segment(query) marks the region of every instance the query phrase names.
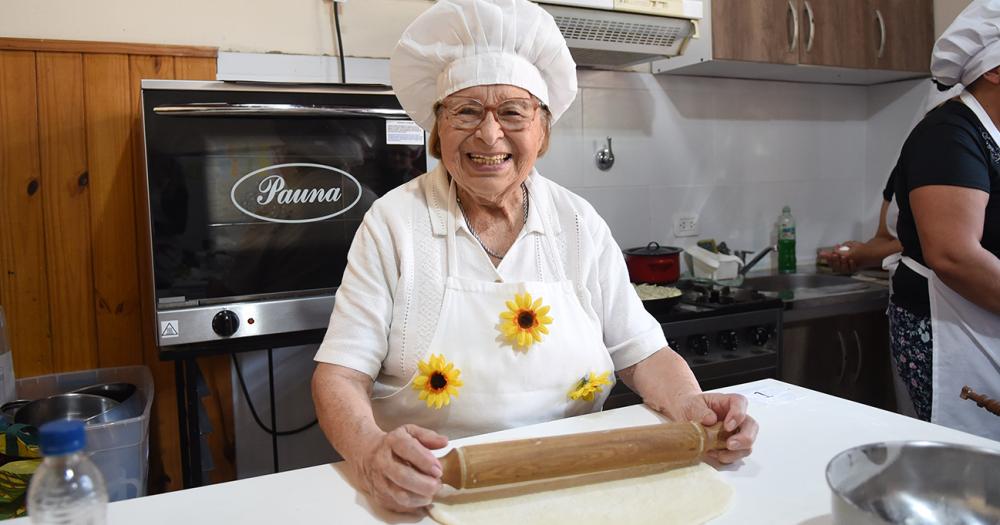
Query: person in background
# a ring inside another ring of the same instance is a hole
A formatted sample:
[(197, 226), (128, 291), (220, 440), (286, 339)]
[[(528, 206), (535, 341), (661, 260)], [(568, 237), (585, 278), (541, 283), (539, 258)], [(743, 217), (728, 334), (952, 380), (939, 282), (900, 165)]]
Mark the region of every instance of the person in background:
[(758, 428), (742, 395), (703, 393), (685, 360), (667, 346), (662, 328), (644, 309), (629, 279), (623, 256), (607, 225), (586, 201), (537, 173), (533, 164), (547, 148), (551, 124), (570, 106), (577, 92), (575, 64), (552, 16), (528, 0), (440, 0), (408, 26), (390, 59), (393, 89), (410, 116), (430, 134), (428, 150), (441, 160), (437, 168), (389, 192), (371, 206), (353, 242), (327, 334), (315, 357), (319, 363), (313, 376), (313, 396), (322, 430), (376, 502), (395, 511), (411, 511), (427, 505), (440, 487), (441, 465), (431, 452), (455, 438), (599, 411), (618, 376), (650, 406), (674, 420), (721, 425), (736, 433), (727, 440), (728, 449), (713, 454), (721, 463), (735, 462), (750, 453)]
[(901, 263), (893, 276), (889, 313), (891, 348), (920, 418), (994, 439), (1000, 439), (1000, 420), (958, 395), (964, 385), (992, 397), (1000, 395), (1000, 189), (1000, 133), (997, 129), (1000, 113), (1000, 0), (975, 0), (956, 19), (935, 44), (931, 62), (931, 73), (942, 90), (958, 84), (965, 86), (958, 100), (950, 100), (927, 114), (908, 136), (895, 167), (895, 194), (900, 209), (897, 229), (903, 250)]
[(819, 256), (825, 261), (835, 273), (852, 274), (861, 269), (882, 267), (885, 259), (902, 251), (902, 247), (896, 235), (896, 224), (898, 213), (898, 207), (893, 197), (894, 192), (895, 170), (893, 170), (882, 193), (883, 199), (880, 211), (878, 227), (874, 236), (866, 242), (860, 242), (852, 240), (838, 244), (832, 250), (820, 252)]

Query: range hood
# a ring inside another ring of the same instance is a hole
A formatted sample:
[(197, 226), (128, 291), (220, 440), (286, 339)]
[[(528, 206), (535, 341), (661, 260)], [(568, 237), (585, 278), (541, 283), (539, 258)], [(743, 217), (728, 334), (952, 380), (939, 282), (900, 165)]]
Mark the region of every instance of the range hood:
[(702, 18), (702, 4), (700, 0), (538, 0), (541, 7), (551, 14), (566, 40), (575, 61), (581, 66), (604, 67), (625, 67), (683, 54), (689, 39), (698, 37), (698, 20)]

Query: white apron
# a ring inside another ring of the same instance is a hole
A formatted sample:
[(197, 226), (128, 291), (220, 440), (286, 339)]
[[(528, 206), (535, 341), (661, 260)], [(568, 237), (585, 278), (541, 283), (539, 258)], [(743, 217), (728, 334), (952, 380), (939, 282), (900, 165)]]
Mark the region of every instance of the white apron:
[(967, 300), (943, 283), (933, 271), (909, 257), (903, 257), (901, 262), (927, 280), (930, 305), (932, 340), (932, 397), (931, 422), (1000, 441), (1000, 418), (977, 406), (975, 402), (961, 399), (959, 395), (963, 386), (968, 386), (978, 392), (994, 398), (1000, 395), (1000, 317)]
[[(548, 235), (541, 244), (557, 268), (558, 282), (485, 282), (460, 277), (456, 246), (456, 190), (453, 182), (450, 187), (447, 235), (447, 282), (437, 326), (429, 347), (422, 350), (421, 361), (432, 355), (440, 355), (460, 370), (458, 394), (440, 408), (430, 408), (413, 387), (414, 379), (421, 374), (419, 368), (405, 385), (388, 395), (373, 398), (372, 405), (376, 421), (383, 430), (388, 431), (409, 422), (455, 438), (554, 420), (601, 410), (614, 382), (614, 366), (603, 340), (599, 320), (584, 309)], [(500, 313), (508, 310), (506, 303), (525, 291), (549, 306), (552, 323), (547, 325), (549, 333), (526, 349), (516, 347), (502, 334)], [(570, 398), (570, 393), (585, 376), (606, 373), (611, 384), (602, 385), (591, 401)], [(548, 219), (543, 217), (549, 232)]]

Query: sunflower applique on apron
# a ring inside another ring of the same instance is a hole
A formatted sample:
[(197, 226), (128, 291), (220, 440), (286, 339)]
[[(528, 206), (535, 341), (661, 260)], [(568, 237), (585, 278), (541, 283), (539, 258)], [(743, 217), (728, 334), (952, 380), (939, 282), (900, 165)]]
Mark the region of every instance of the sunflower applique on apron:
[(501, 312), (499, 329), (504, 336), (512, 345), (517, 350), (527, 351), (534, 343), (542, 341), (542, 335), (549, 333), (548, 325), (554, 321), (548, 314), (551, 307), (543, 304), (543, 299), (539, 296), (533, 303), (531, 294), (526, 292), (522, 294), (515, 294), (514, 300), (506, 301), (507, 310)]

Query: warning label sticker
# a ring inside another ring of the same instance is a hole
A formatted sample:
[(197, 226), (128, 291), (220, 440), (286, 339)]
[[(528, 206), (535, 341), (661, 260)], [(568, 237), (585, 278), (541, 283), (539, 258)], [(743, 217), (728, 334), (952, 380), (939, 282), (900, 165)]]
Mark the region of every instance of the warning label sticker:
[(424, 130), (412, 120), (388, 120), (386, 123), (386, 145), (424, 145)]
[(179, 337), (179, 320), (169, 320), (167, 321), (161, 321), (161, 327), (160, 338), (168, 338)]

